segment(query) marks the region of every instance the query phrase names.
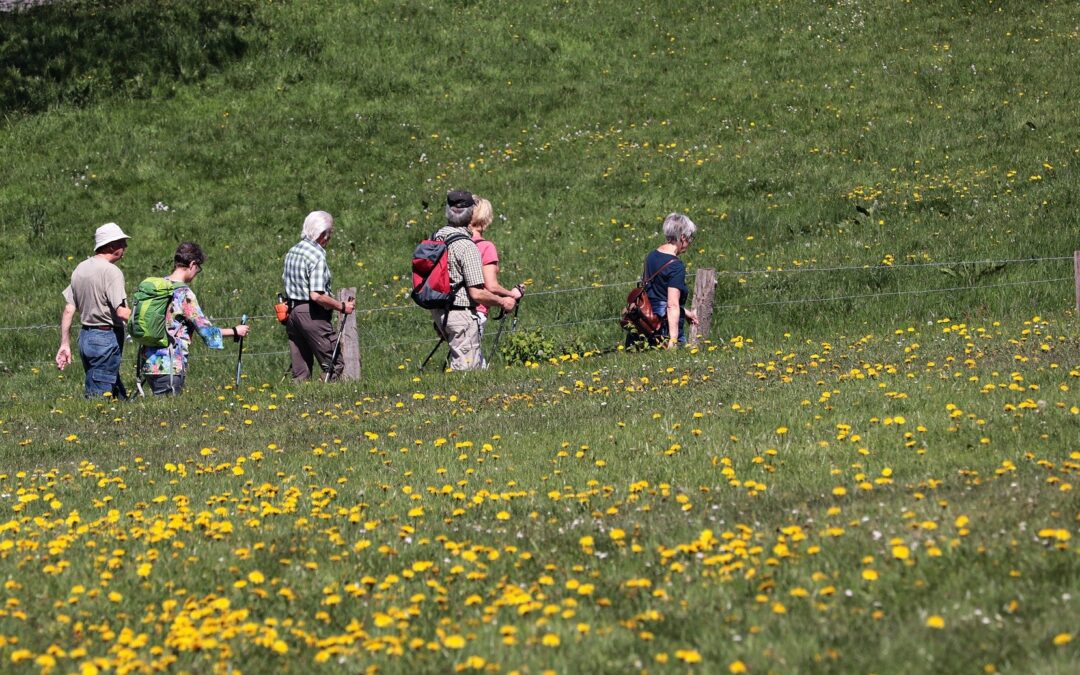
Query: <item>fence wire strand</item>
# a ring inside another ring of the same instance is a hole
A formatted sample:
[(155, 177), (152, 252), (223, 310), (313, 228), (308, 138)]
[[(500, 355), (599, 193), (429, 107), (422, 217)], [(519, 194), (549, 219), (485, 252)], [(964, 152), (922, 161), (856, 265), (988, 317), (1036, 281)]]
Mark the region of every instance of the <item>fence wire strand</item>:
[[(716, 274), (726, 276), (743, 276), (800, 273), (828, 273), (862, 271), (895, 271), (924, 268), (944, 268), (985, 265), (1028, 264), (1032, 263), (1074, 261), (1072, 256), (1013, 259), (986, 259), (982, 260), (910, 263), (895, 265), (871, 265), (781, 269), (721, 270)], [(813, 303), (905, 295), (929, 294), (965, 290), (1058, 282), (1071, 280), (1070, 276), (1043, 280), (1014, 282), (993, 285), (954, 287), (950, 288), (863, 294), (817, 298), (770, 301), (758, 303), (717, 305), (723, 309), (740, 309), (761, 306), (772, 306), (805, 303)], [(635, 279), (630, 281), (557, 289), (533, 291), (527, 293), (528, 298), (594, 291), (613, 288), (625, 288), (639, 282)], [(365, 315), (417, 309), (414, 304), (357, 309), (354, 314)], [(39, 323), (31, 325), (0, 326), (0, 332), (50, 330), (57, 330), (59, 325)], [(210, 317), (215, 322), (231, 323), (242, 320), (242, 316)], [(247, 315), (249, 321), (277, 318), (273, 314)], [(558, 323), (550, 326), (574, 325), (572, 323)], [(693, 278), (696, 273), (690, 272), (686, 277)]]

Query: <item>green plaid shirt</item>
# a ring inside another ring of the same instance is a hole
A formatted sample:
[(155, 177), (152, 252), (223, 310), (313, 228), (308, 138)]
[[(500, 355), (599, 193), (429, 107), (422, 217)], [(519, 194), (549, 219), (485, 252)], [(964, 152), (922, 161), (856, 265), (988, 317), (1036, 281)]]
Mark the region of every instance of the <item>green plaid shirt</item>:
[(285, 295), (289, 300), (306, 301), (310, 299), (310, 293), (315, 292), (331, 294), (331, 274), (326, 262), (326, 251), (318, 244), (305, 237), (290, 249), (285, 256), (283, 276)]

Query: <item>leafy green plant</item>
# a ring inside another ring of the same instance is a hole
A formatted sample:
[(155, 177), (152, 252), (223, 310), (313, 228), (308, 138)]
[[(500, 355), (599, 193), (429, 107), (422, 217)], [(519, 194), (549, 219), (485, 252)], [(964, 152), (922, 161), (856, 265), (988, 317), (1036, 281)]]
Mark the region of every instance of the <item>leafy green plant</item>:
[(562, 334), (557, 337), (546, 336), (541, 329), (534, 329), (510, 334), (504, 337), (499, 349), (500, 354), (507, 364), (518, 365), (528, 362), (535, 363), (564, 355), (575, 354), (580, 354), (590, 349), (589, 343), (581, 337), (570, 334)]
[(505, 337), (499, 351), (507, 364), (519, 365), (528, 362), (538, 362), (554, 356), (556, 352), (555, 340), (545, 336), (540, 329), (511, 333)]

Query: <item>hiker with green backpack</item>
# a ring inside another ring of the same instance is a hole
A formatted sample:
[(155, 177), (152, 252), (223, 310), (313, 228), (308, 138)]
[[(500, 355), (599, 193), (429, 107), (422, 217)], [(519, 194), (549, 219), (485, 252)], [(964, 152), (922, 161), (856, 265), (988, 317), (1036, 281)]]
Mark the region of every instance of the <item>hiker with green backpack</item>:
[(205, 256), (201, 248), (195, 243), (186, 242), (179, 245), (174, 255), (174, 268), (171, 274), (163, 278), (149, 277), (142, 282), (133, 296), (132, 314), (129, 323), (129, 332), (134, 342), (140, 345), (137, 364), (140, 394), (143, 381), (147, 381), (154, 395), (179, 394), (183, 388), (187, 372), (190, 347), (194, 332), (198, 334), (210, 349), (224, 349), (223, 337), (233, 337), (237, 342), (249, 332), (249, 325), (243, 324), (230, 328), (217, 328), (204, 314), (190, 285), (203, 267)]

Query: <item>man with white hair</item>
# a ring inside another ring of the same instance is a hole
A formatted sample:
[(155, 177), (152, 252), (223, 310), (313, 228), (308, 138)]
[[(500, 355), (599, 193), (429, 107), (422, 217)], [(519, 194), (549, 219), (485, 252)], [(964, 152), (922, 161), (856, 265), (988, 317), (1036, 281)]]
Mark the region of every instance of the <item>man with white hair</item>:
[(54, 361), (61, 371), (73, 361), (70, 343), (70, 330), (76, 310), (80, 315), (79, 352), (85, 371), (84, 394), (86, 398), (102, 395), (126, 398), (127, 394), (119, 376), (124, 338), (124, 323), (130, 316), (122, 271), (115, 265), (125, 254), (128, 237), (116, 223), (106, 223), (95, 231), (95, 254), (79, 264), (72, 273), (70, 285), (62, 291), (65, 302), (60, 324), (61, 342)]
[(289, 307), (289, 313), (285, 326), (289, 341), (292, 377), (298, 381), (309, 380), (316, 357), (324, 374), (329, 372), (329, 379), (336, 380), (344, 369), (344, 363), (340, 356), (333, 362), (337, 338), (331, 322), (334, 310), (346, 315), (354, 311), (355, 305), (352, 299), (342, 302), (332, 297), (331, 274), (327, 265), (325, 248), (331, 239), (334, 225), (333, 217), (326, 211), (315, 211), (308, 214), (303, 224), (301, 240), (288, 251), (284, 260), (284, 296)]

